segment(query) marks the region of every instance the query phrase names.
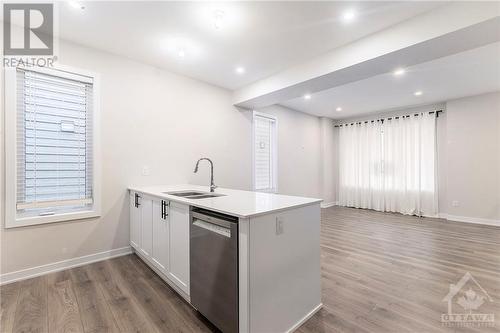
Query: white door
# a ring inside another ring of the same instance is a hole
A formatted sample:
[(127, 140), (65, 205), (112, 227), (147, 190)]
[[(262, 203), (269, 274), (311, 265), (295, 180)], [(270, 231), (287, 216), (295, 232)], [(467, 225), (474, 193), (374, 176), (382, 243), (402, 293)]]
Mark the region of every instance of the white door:
[(189, 218), (189, 206), (173, 202), (170, 202), (170, 208), (169, 221), (170, 225), (169, 264), (169, 278), (183, 291), (189, 296), (189, 274), (190, 270), (189, 261), (189, 227), (190, 223)]
[(137, 250), (141, 249), (140, 248), (141, 242), (141, 219), (142, 217), (139, 194), (134, 192), (130, 192), (130, 245)]
[(149, 258), (152, 252), (152, 242), (153, 232), (152, 228), (153, 222), (153, 201), (151, 198), (143, 197), (141, 201), (141, 211), (142, 215), (141, 228), (141, 247), (140, 245), (141, 254)]
[(169, 263), (169, 202), (164, 200), (156, 199), (153, 202), (153, 224), (152, 255), (151, 255), (154, 265), (165, 274), (168, 275)]

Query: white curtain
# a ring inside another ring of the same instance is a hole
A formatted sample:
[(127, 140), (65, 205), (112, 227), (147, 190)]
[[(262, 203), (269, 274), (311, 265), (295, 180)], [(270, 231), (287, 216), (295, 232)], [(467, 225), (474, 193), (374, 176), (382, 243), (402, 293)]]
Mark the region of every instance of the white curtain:
[(383, 121), (363, 123), (351, 125), (345, 125), (339, 128), (339, 204), (345, 206), (370, 209), (416, 215), (435, 216), (437, 212), (436, 151), (436, 116), (427, 112), (421, 114), (389, 119)]

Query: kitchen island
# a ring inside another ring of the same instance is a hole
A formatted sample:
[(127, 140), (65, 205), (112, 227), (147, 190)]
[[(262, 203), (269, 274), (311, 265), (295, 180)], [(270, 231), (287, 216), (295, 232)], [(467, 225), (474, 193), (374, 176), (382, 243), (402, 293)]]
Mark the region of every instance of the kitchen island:
[[(197, 300), (199, 294), (204, 292), (197, 279), (206, 275), (198, 270), (198, 264), (202, 265), (218, 256), (223, 256), (219, 246), (206, 247), (206, 253), (200, 252), (200, 246), (195, 245), (197, 228), (211, 224), (195, 218), (202, 213), (217, 217), (226, 217), (237, 224), (235, 242), (237, 248), (235, 261), (236, 311), (236, 328), (232, 329), (221, 322), (228, 318), (213, 320), (214, 324), (226, 331), (253, 332), (288, 332), (294, 330), (321, 308), (320, 263), (320, 199), (308, 198), (219, 188), (210, 194), (208, 187), (191, 185), (169, 186), (130, 186), (130, 233), (131, 245), (137, 254), (183, 297), (190, 302), (211, 320)], [(221, 280), (228, 279), (227, 270), (231, 263), (221, 260), (216, 267)], [(231, 232), (216, 225), (211, 239), (229, 237)], [(221, 288), (229, 283), (210, 279), (210, 286), (219, 283)], [(221, 303), (214, 295), (213, 307)], [(220, 312), (227, 311), (222, 307)]]

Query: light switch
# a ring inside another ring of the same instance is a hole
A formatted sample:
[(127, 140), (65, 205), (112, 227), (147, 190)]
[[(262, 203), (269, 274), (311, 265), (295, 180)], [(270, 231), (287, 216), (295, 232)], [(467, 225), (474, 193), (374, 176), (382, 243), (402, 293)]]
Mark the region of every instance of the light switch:
[(149, 176), (150, 174), (150, 170), (148, 166), (143, 166), (142, 171), (142, 175), (145, 176)]

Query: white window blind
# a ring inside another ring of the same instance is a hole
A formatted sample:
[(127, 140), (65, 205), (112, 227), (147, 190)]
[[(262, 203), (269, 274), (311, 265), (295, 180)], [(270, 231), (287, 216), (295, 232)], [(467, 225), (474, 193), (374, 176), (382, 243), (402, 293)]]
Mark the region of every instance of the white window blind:
[(254, 114), (254, 189), (262, 191), (272, 191), (276, 190), (276, 153), (275, 144), (276, 120), (270, 117)]
[(18, 211), (27, 215), (84, 208), (92, 204), (93, 195), (92, 110), (93, 83), (91, 78), (74, 74), (52, 75), (24, 69), (17, 69), (16, 106), (17, 110), (16, 187), (16, 207)]

